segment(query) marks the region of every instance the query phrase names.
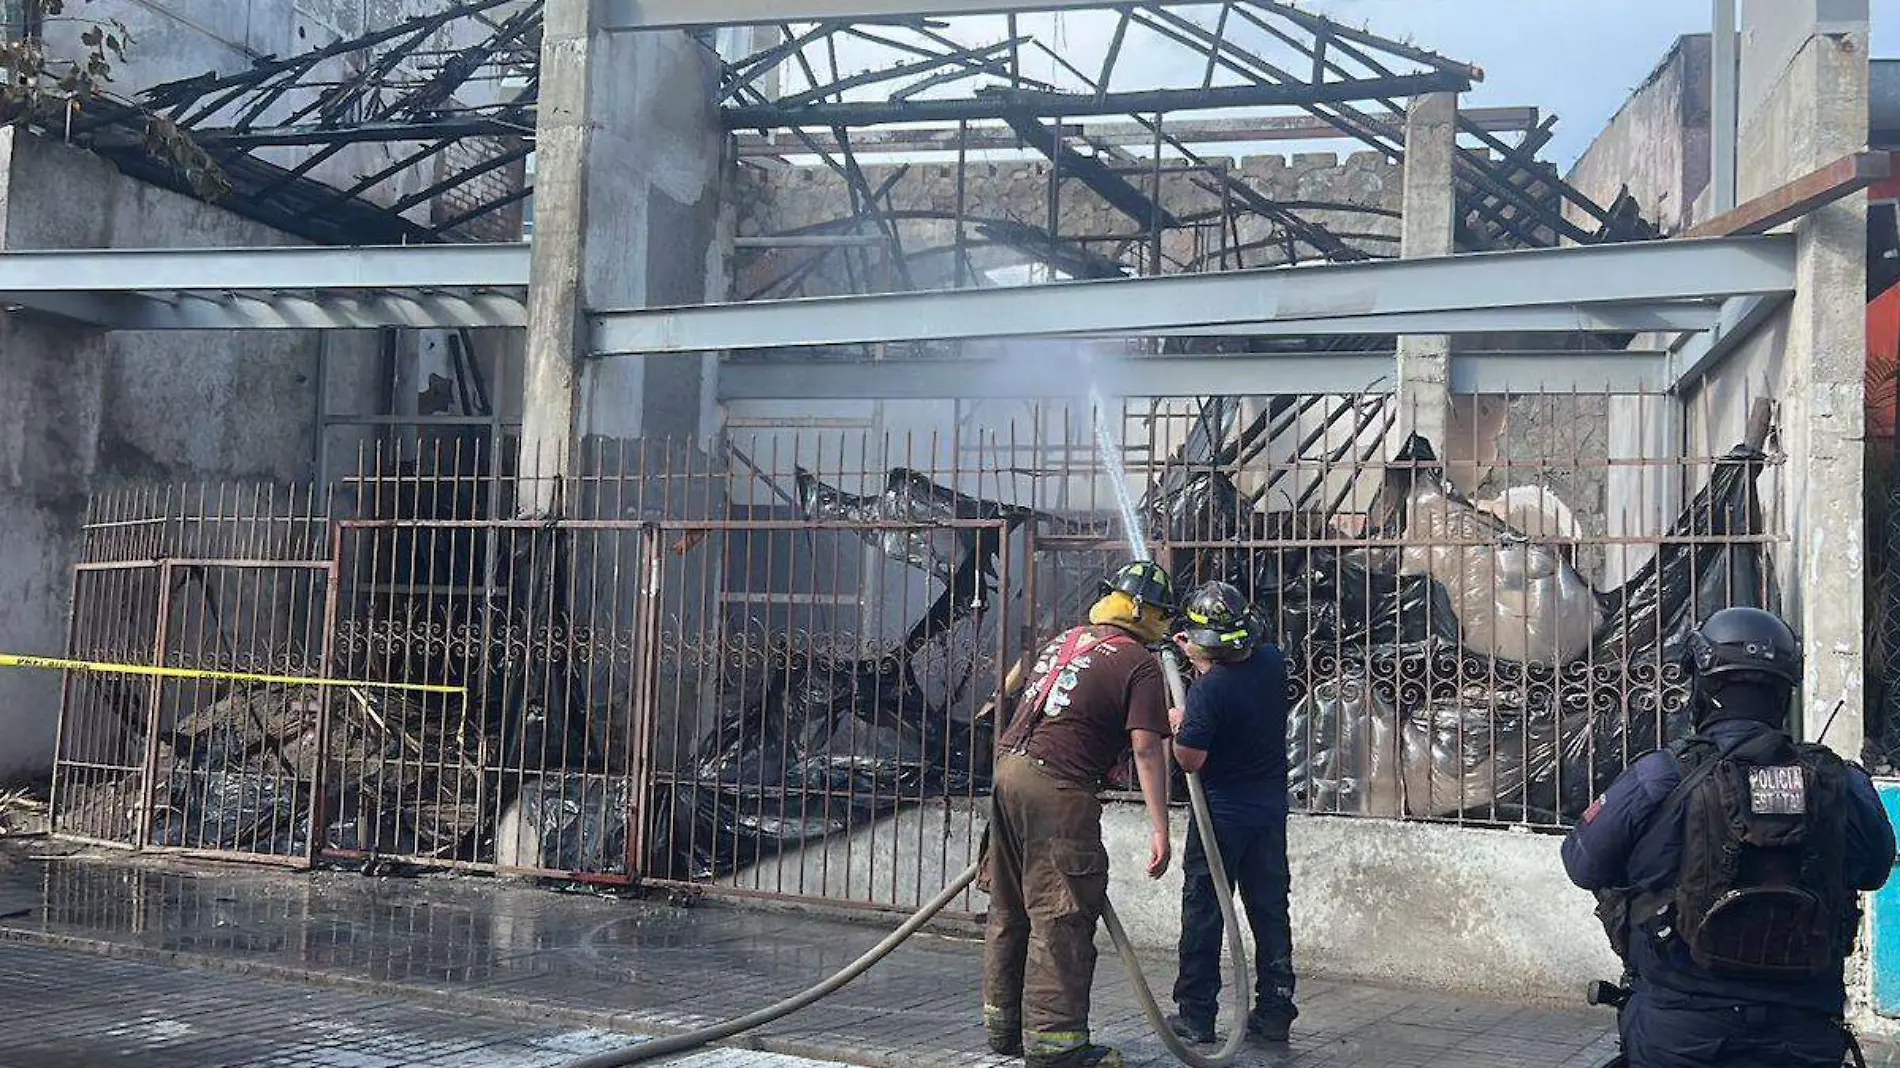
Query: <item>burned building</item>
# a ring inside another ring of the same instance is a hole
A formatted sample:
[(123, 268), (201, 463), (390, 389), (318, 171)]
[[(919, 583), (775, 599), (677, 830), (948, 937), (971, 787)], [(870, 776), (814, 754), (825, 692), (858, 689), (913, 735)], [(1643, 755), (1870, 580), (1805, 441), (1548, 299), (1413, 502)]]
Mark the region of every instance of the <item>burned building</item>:
[[(1863, 268), (1862, 206), (1842, 179), (1790, 212), (1775, 192), (1861, 146), (1867, 68), (1805, 4), (1765, 5), (1742, 55), (1728, 183), (1690, 217), (1586, 168), (1569, 180), (1541, 158), (1553, 121), (1533, 108), (1459, 108), (1485, 57), (1449, 57), (1276, 2), (1112, 7), (1096, 53), (1064, 52), (988, 8), (949, 36), (933, 21), (863, 22), (855, 4), (789, 4), (785, 24), (718, 27), (721, 4), (483, 0), (322, 24), (306, 11), (254, 62), (170, 71), (104, 91), (69, 136), (38, 119), (8, 132), (6, 342), (20, 434), (0, 527), (28, 532), (29, 591), (0, 618), (5, 643), (82, 662), (83, 671), (0, 677), (29, 765), (51, 767), (56, 831), (95, 843), (316, 865), (468, 870), (909, 911), (971, 862), (980, 831), (1000, 682), (1037, 636), (1076, 617), (1094, 580), (1125, 552), (1109, 458), (1126, 466), (1151, 538), (1178, 573), (1235, 580), (1253, 596), (1292, 662), (1295, 846), (1304, 946), (1341, 973), (1436, 974), (1461, 916), (1555, 882), (1554, 837), (1632, 756), (1681, 733), (1680, 637), (1716, 606), (1772, 604), (1798, 618), (1814, 652), (1803, 712), (1814, 733), (1845, 694), (1830, 742), (1854, 751), (1862, 740), (1859, 419), (1861, 310), (1838, 307), (1830, 287)], [(1554, 989), (1602, 955), (1586, 908), (1545, 938), (1507, 922), (1467, 947), (1494, 983)], [(1117, 882), (1117, 902), (1168, 943), (1165, 892)], [(1128, 56), (1171, 48), (1206, 76), (1154, 85)], [(1393, 930), (1420, 885), (1440, 887), (1446, 914)], [(50, 228), (43, 206), (63, 187), (100, 205)], [(205, 154), (153, 153), (154, 129)]]

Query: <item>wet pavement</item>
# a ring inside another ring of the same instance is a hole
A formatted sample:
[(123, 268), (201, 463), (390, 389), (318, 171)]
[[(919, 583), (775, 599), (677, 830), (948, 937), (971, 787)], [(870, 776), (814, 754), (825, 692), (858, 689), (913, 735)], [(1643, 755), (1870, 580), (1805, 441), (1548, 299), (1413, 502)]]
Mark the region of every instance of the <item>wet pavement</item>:
[[(667, 1033), (721, 1020), (781, 999), (840, 968), (880, 938), (885, 924), (831, 920), (808, 913), (707, 903), (694, 907), (572, 893), (479, 877), (371, 878), (343, 872), (300, 873), (237, 865), (83, 852), (43, 840), (0, 843), (0, 946), (63, 950), (79, 974), (131, 965), (168, 971), (171, 989), (217, 991), (235, 979), (285, 984), (483, 1021), (490, 1031), (516, 1023), (532, 1037), (591, 1031)], [(1249, 1063), (1276, 1068), (1394, 1068), (1442, 1064), (1483, 1068), (1593, 1068), (1613, 1052), (1610, 1014), (1480, 1002), (1442, 995), (1309, 979), (1301, 987), (1303, 1014), (1288, 1047), (1249, 1051)], [(987, 1054), (978, 1020), (979, 939), (924, 933), (829, 1000), (735, 1041), (777, 1053), (879, 1066), (1020, 1064)], [(1144, 1022), (1113, 957), (1105, 952), (1096, 983), (1096, 1039), (1122, 1047), (1131, 1063), (1172, 1063)], [(152, 1040), (152, 1051), (116, 1063), (168, 1065), (161, 1035), (136, 1030), (149, 1007), (130, 997), (121, 1004), (92, 1005)], [(438, 1063), (379, 1053), (371, 1068)], [(1171, 961), (1145, 961), (1151, 982), (1171, 979)], [(38, 998), (17, 986), (6, 991), (18, 1005)], [(198, 1059), (191, 1063), (332, 1063)]]
[[(636, 1043), (639, 1037), (589, 1028), (522, 1024), (418, 1006), (403, 998), (356, 994), (230, 973), (206, 972), (15, 942), (0, 944), (0, 994), (10, 1006), (30, 1008), (30, 1025), (0, 1028), (0, 1068), (90, 1068), (110, 1064), (152, 1068), (554, 1068), (575, 1058)], [(675, 1061), (676, 1068), (838, 1068), (826, 1062), (744, 1050), (715, 1049)]]

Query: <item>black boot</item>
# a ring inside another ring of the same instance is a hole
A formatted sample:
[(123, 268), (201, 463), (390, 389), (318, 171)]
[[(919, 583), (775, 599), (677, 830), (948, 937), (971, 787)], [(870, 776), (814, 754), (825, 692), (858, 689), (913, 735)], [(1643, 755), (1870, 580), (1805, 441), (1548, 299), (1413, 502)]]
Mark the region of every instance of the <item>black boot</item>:
[(986, 1021), (985, 1028), (989, 1047), (994, 1053), (1004, 1056), (1020, 1056), (1025, 1052), (1019, 1023)]
[(1092, 1044), (1086, 1044), (1053, 1054), (1030, 1053), (1026, 1057), (1026, 1068), (1124, 1068), (1124, 1060), (1119, 1051), (1114, 1048)]
[(1274, 1044), (1285, 1043), (1289, 1040), (1291, 1017), (1283, 1012), (1263, 1011), (1257, 1010), (1249, 1016), (1246, 1026), (1246, 1032), (1249, 1037), (1257, 1041)]
[(986, 1005), (984, 1011), (984, 1023), (989, 1048), (996, 1054), (1004, 1056), (1021, 1056), (1024, 1050), (1021, 1021), (1019, 1017), (1008, 1014), (1007, 1010), (997, 1009)]
[(1175, 1035), (1191, 1043), (1206, 1044), (1214, 1042), (1216, 1037), (1213, 1020), (1192, 1019), (1185, 1013), (1170, 1014), (1166, 1019), (1166, 1023)]

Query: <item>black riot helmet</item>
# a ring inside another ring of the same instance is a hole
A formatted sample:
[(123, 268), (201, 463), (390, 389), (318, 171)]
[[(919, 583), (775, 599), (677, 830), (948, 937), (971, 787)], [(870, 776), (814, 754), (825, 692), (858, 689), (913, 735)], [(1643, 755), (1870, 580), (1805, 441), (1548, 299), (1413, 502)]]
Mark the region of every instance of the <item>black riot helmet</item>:
[(1225, 582), (1213, 581), (1202, 584), (1191, 592), (1182, 607), (1183, 635), (1188, 642), (1208, 652), (1218, 659), (1245, 653), (1259, 640), (1260, 627), (1245, 596), (1235, 587)]
[(1151, 607), (1170, 613), (1176, 609), (1173, 583), (1167, 571), (1151, 561), (1137, 561), (1123, 566), (1103, 581), (1101, 593), (1105, 594), (1117, 591), (1127, 594), (1135, 601), (1137, 608)]
[(1698, 720), (1717, 718), (1714, 713), (1722, 711), (1778, 723), (1785, 716), (1788, 699), (1801, 682), (1803, 665), (1801, 643), (1791, 629), (1778, 616), (1758, 608), (1736, 606), (1713, 613), (1688, 639), (1689, 666), (1698, 698)]

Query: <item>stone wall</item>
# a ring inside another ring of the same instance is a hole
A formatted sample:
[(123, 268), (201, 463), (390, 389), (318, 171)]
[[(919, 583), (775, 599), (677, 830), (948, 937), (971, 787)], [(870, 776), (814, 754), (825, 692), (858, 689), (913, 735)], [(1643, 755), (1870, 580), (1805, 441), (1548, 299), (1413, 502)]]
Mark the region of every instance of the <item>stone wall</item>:
[[(984, 222), (1048, 229), (1053, 188), (1060, 235), (1089, 240), (1090, 251), (1133, 264), (1150, 226), (1112, 206), (1072, 175), (1062, 175), (1048, 162), (970, 163), (962, 200), (969, 242), (985, 242)], [(1376, 152), (1359, 152), (1342, 158), (1334, 153), (1260, 156), (1216, 162), (1260, 193), (1280, 203), (1321, 202), (1377, 209), (1388, 214), (1295, 207), (1299, 215), (1371, 250), (1396, 254), (1401, 167)], [(745, 166), (739, 167), (733, 192), (738, 236), (751, 237), (808, 231), (851, 217), (850, 187), (826, 166)], [(927, 214), (933, 218), (900, 218), (900, 230), (917, 284), (951, 283), (951, 256), (928, 253), (955, 247), (958, 173), (953, 162), (865, 168), (866, 184), (875, 191), (890, 183), (889, 206), (896, 213)], [(1224, 206), (1218, 176), (1170, 163), (1162, 174), (1163, 208), (1183, 218), (1220, 212)], [(1218, 222), (1209, 221), (1168, 231), (1162, 244), (1169, 274), (1184, 269), (1219, 269), (1222, 243)], [(743, 296), (818, 252), (799, 250), (744, 251), (736, 273), (737, 295)], [(1265, 267), (1285, 260), (1279, 248), (1244, 248), (1271, 237), (1273, 225), (1259, 214), (1247, 213), (1239, 224), (1240, 264)], [(809, 294), (841, 291), (851, 283), (841, 267), (827, 264), (806, 287)], [(1129, 163), (1128, 181), (1146, 193), (1154, 188), (1152, 169)], [(979, 269), (1023, 261), (1023, 255), (986, 256), (978, 252)], [(875, 269), (868, 284), (874, 289), (891, 285)]]

